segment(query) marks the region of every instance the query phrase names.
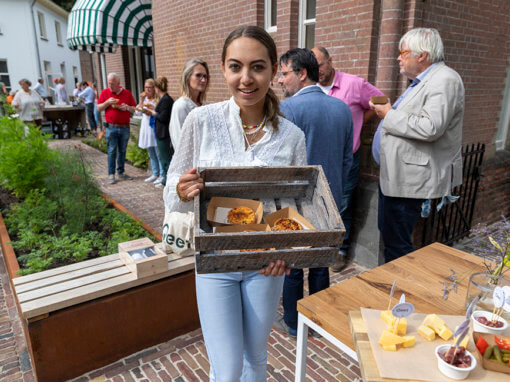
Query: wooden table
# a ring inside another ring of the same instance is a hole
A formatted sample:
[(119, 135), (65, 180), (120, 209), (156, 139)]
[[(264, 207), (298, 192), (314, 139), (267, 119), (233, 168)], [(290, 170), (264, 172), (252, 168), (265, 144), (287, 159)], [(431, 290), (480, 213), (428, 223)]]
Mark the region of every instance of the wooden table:
[[(434, 243), (393, 261), (366, 272), (298, 301), (298, 325), (295, 381), (304, 381), (306, 369), (306, 352), (308, 328), (314, 329), (334, 345), (355, 359), (361, 354), (356, 354), (353, 338), (349, 324), (349, 311), (359, 311), (361, 307), (383, 310), (387, 308), (389, 294), (393, 281), (397, 279), (395, 297), (405, 293), (406, 300), (413, 303), (417, 312), (459, 315), (465, 314), (465, 299), (469, 277), (471, 273), (485, 269), (481, 258), (438, 243)], [(447, 301), (442, 298), (443, 281), (447, 281), (445, 277), (450, 275), (450, 269), (454, 269), (459, 279), (457, 293), (451, 292)], [(363, 358), (359, 356), (361, 374), (365, 380), (373, 380), (366, 377), (366, 373), (374, 373), (373, 367), (363, 368)]]

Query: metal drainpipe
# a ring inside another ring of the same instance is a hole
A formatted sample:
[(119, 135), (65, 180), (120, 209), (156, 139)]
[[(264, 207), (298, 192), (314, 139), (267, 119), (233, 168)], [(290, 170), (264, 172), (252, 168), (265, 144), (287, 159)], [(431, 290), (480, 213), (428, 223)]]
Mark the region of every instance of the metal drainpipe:
[(37, 60), (38, 66), (37, 64), (39, 74), (39, 78), (42, 78), (42, 73), (41, 66), (39, 49), (38, 38), (36, 30), (36, 29), (33, 6), (34, 6), (37, 0), (33, 0), (33, 1), (30, 7), (31, 9), (32, 21), (33, 29), (35, 40), (34, 39), (35, 44)]
[(399, 66), (397, 62), (397, 58), (399, 54), (398, 49), (398, 44), (402, 35), (405, 0), (383, 0), (381, 8), (380, 25), (379, 41), (377, 65), (376, 86), (388, 96), (390, 97), (390, 100), (393, 104), (398, 88), (398, 80)]

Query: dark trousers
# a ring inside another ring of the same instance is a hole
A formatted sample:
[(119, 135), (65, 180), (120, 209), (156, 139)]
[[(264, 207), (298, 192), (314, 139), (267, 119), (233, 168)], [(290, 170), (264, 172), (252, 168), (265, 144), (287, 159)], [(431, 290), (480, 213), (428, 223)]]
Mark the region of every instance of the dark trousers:
[(90, 130), (93, 132), (95, 132), (97, 128), (97, 126), (94, 114), (94, 103), (92, 102), (90, 103), (85, 104), (85, 107), (86, 115)]
[(384, 254), (385, 262), (389, 262), (409, 253), (415, 250), (412, 241), (412, 234), (415, 226), (420, 215), (423, 199), (418, 199), (384, 196), (379, 186), (378, 211), (378, 227), (383, 239), (384, 247)]
[[(289, 275), (286, 275), (284, 280), (283, 293), (284, 320), (289, 327), (293, 329), (297, 329), (297, 301), (303, 297), (304, 281), (304, 273), (302, 269), (292, 269)], [(326, 268), (310, 268), (308, 276), (309, 294), (313, 294), (329, 287), (330, 282), (329, 277), (329, 268), (325, 267)]]
[(360, 156), (359, 150), (353, 154), (353, 162), (348, 174), (346, 182), (344, 185), (343, 195), (339, 209), (346, 231), (343, 242), (340, 248), (346, 252), (350, 246), (350, 233), (353, 219), (352, 214), (352, 197), (355, 189), (358, 183), (360, 167)]
[(156, 140), (159, 160), (161, 164), (162, 170), (160, 174), (164, 178), (162, 182), (163, 185), (166, 185), (167, 172), (174, 152), (174, 150), (171, 144), (170, 137), (162, 139), (156, 137)]

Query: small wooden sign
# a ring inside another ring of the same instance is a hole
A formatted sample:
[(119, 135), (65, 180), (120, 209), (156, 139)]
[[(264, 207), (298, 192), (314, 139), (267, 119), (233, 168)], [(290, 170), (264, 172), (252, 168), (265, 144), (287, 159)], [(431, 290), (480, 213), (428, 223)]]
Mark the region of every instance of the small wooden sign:
[(151, 240), (147, 238), (143, 238), (141, 239), (120, 243), (118, 246), (120, 260), (124, 263), (137, 278), (142, 278), (156, 274), (168, 270), (168, 255), (155, 246)]

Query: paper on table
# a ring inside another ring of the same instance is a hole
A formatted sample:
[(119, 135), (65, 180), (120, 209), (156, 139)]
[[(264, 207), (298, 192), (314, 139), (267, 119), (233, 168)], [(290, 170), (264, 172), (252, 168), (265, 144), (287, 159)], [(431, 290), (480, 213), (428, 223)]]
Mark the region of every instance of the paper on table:
[[(383, 330), (387, 328), (386, 324), (380, 317), (380, 310), (361, 308), (361, 313), (366, 327), (371, 349), (381, 377), (386, 378), (428, 381), (451, 382), (452, 380), (444, 376), (437, 367), (437, 359), (434, 353), (436, 347), (442, 344), (451, 344), (453, 340), (445, 341), (438, 337), (433, 341), (427, 341), (416, 332), (427, 314), (419, 313), (414, 313), (407, 318), (408, 325), (407, 334), (415, 336), (415, 346), (411, 348), (403, 348), (395, 352), (383, 350), (378, 341)], [(466, 381), (510, 381), (510, 375), (484, 370), (479, 361), (477, 366), (470, 374)], [(464, 320), (465, 316), (438, 315), (452, 331)], [(472, 338), (472, 334), (470, 331), (470, 342), (467, 348), (473, 355), (477, 356)]]

